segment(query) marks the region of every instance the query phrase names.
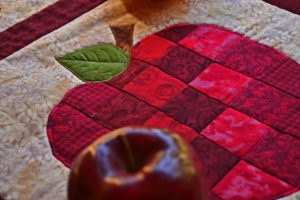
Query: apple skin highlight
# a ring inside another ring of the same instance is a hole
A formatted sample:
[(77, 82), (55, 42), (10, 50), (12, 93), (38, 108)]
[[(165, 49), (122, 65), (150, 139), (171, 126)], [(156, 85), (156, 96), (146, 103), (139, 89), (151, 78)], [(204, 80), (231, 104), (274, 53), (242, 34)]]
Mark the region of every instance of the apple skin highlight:
[(68, 184), (68, 199), (71, 200), (167, 200), (200, 200), (207, 199), (206, 189), (200, 172), (195, 163), (195, 159), (188, 146), (181, 138), (178, 134), (173, 133), (165, 129), (161, 129), (140, 127), (126, 127), (114, 131), (101, 137), (85, 149), (82, 152), (76, 159), (71, 171)]

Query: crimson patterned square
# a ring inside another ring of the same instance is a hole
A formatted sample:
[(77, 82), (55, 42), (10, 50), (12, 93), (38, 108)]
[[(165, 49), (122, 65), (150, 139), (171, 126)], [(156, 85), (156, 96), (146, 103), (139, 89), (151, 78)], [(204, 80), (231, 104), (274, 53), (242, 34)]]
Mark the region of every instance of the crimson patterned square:
[(185, 89), (175, 97), (171, 100), (166, 103), (161, 109), (169, 115), (180, 122), (189, 126), (193, 128), (198, 132), (199, 132), (203, 129), (211, 122), (221, 113), (225, 110), (226, 107), (227, 106), (199, 92), (193, 88), (189, 87)]
[(224, 149), (218, 145), (202, 136), (203, 135), (198, 135), (191, 143), (202, 164), (202, 166), (208, 187), (211, 188), (222, 179), (225, 175), (227, 173), (233, 168), (235, 164), (237, 164), (240, 159), (236, 156), (230, 152)]
[(210, 60), (192, 51), (178, 45), (176, 46), (172, 46), (168, 48), (166, 54), (156, 61), (155, 66), (156, 66), (168, 74), (177, 78), (181, 80), (186, 83), (188, 83), (204, 70), (208, 67), (207, 66), (212, 62)]
[(234, 107), (238, 109), (244, 113), (256, 119), (265, 123), (282, 131), (288, 133), (297, 137), (300, 137), (300, 100), (291, 95), (279, 90), (259, 81), (253, 81), (246, 90), (245, 90), (230, 104)]
[(171, 99), (183, 90), (187, 85), (171, 76), (152, 66), (150, 66), (142, 72), (122, 89), (126, 91), (154, 106), (159, 107), (163, 106), (167, 101)]
[(157, 112), (157, 109), (149, 105), (126, 93), (122, 93), (114, 99), (109, 102), (98, 111), (100, 112), (95, 113), (92, 117), (96, 120), (102, 123), (108, 127), (112, 129), (120, 128), (125, 126), (134, 125), (141, 125), (155, 113)]
[(280, 178), (290, 184), (294, 186), (299, 186), (300, 180), (300, 176), (296, 176), (300, 174), (300, 141), (296, 138), (292, 136), (286, 134), (282, 134), (274, 130), (264, 136), (258, 143), (247, 155), (245, 159), (250, 162), (262, 169)]
[(276, 196), (283, 193), (288, 192), (294, 188), (287, 183), (275, 177), (244, 161), (240, 161), (211, 191), (216, 194), (224, 200), (233, 200), (266, 199), (277, 199)]

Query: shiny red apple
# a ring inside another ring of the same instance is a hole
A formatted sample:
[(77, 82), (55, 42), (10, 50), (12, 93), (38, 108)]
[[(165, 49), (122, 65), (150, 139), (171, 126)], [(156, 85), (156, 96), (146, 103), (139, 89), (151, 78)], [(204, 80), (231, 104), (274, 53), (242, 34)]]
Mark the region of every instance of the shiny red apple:
[(69, 179), (68, 188), (68, 196), (69, 200), (201, 200), (206, 199), (206, 191), (201, 177), (196, 167), (190, 150), (187, 144), (176, 134), (164, 129), (130, 127), (118, 129), (101, 137), (85, 149), (77, 158), (72, 168)]

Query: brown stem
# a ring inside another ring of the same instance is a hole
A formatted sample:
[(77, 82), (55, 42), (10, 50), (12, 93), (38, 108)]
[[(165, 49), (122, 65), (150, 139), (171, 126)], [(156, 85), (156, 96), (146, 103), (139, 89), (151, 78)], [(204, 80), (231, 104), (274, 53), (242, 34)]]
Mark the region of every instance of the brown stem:
[(135, 162), (132, 149), (128, 139), (123, 135), (119, 135), (120, 138), (122, 142), (125, 147), (127, 155), (129, 162), (129, 167), (128, 171), (131, 172), (135, 171), (137, 167), (136, 163)]
[(116, 42), (116, 46), (120, 47), (122, 49), (126, 52), (129, 57), (131, 56), (133, 44), (133, 40), (134, 24), (118, 24), (114, 25), (111, 25), (110, 27), (114, 36)]

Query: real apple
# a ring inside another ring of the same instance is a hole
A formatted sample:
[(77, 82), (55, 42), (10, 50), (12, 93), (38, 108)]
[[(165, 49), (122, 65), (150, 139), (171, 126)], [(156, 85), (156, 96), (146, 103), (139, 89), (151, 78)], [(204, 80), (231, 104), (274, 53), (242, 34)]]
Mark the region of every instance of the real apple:
[(206, 190), (201, 176), (197, 168), (194, 163), (194, 159), (188, 146), (178, 135), (167, 130), (163, 129), (135, 127), (128, 127), (126, 128), (118, 129), (101, 137), (85, 149), (76, 159), (70, 174), (68, 186), (68, 196), (69, 200), (199, 200), (206, 199)]

